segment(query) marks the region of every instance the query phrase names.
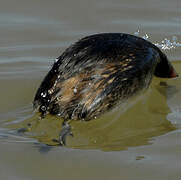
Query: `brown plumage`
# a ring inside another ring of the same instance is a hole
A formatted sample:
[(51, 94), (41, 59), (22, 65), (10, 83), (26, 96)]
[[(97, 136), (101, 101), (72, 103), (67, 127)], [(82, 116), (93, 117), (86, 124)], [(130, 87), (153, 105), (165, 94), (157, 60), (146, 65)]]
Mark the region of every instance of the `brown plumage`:
[(155, 46), (149, 42), (141, 38), (127, 34), (115, 33), (107, 33), (103, 34), (99, 34), (86, 37), (69, 47), (57, 60), (52, 68), (43, 81), (35, 96), (34, 103), (34, 108), (41, 112), (44, 117), (47, 113), (56, 114), (65, 119), (75, 119), (73, 120), (82, 119), (89, 120), (114, 107), (124, 99), (126, 99), (135, 94), (141, 90), (148, 88), (154, 74), (161, 77), (176, 77), (177, 75), (165, 55)]

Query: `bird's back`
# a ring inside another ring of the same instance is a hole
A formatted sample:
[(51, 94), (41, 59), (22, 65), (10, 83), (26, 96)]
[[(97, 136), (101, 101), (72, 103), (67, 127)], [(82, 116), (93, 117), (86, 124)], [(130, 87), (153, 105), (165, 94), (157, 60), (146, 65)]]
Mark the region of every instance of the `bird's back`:
[(108, 110), (115, 106), (118, 102), (135, 94), (139, 91), (148, 87), (151, 81), (155, 67), (160, 58), (160, 52), (158, 48), (149, 42), (141, 38), (126, 34), (116, 33), (106, 33), (104, 34), (99, 34), (86, 37), (80, 40), (65, 50), (65, 52), (59, 57), (50, 71), (45, 78), (37, 92), (34, 102), (35, 106), (40, 105), (40, 111), (44, 114), (49, 111), (52, 114), (57, 114), (65, 119), (91, 119)]

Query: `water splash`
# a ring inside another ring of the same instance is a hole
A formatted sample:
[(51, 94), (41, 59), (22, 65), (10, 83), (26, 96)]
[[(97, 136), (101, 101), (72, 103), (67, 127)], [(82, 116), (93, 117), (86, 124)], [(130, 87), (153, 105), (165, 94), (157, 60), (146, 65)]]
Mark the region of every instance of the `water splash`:
[(179, 42), (177, 42), (177, 37), (176, 36), (172, 36), (172, 39), (171, 40), (166, 38), (165, 39), (160, 42), (162, 43), (155, 43), (156, 46), (164, 50), (168, 50), (173, 49), (177, 47), (181, 47), (181, 43)]
[(147, 33), (143, 33), (145, 34), (143, 35), (140, 34), (140, 30), (139, 29), (135, 32), (134, 33), (135, 36), (139, 36), (146, 40), (150, 37), (148, 35)]
[[(176, 36), (172, 36), (172, 38), (170, 39), (164, 38), (160, 43), (158, 42), (154, 43), (156, 46), (164, 50), (168, 50), (178, 48), (176, 47), (181, 47), (181, 43), (179, 41), (178, 43), (178, 38)], [(143, 34), (142, 32), (141, 34), (139, 28), (135, 33), (134, 31), (134, 35), (144, 38), (145, 40), (149, 39), (149, 35), (146, 33)]]

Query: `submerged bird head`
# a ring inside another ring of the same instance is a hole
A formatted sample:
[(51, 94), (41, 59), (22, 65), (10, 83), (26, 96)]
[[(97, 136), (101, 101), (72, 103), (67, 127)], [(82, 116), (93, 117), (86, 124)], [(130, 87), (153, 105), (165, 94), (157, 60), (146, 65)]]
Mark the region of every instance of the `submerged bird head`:
[(155, 70), (154, 75), (161, 78), (174, 78), (178, 77), (178, 75), (174, 68), (168, 59), (166, 55), (161, 52), (160, 53), (160, 60), (156, 66)]

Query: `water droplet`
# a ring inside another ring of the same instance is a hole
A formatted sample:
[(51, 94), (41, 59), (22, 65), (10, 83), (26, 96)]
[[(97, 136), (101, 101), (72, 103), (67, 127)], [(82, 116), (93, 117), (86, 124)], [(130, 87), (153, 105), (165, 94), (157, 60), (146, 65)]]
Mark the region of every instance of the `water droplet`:
[(77, 93), (77, 89), (75, 88), (73, 89), (74, 93)]
[(42, 92), (41, 95), (42, 97), (46, 97), (47, 95), (47, 93), (46, 92)]
[(139, 36), (140, 33), (139, 28), (135, 33), (134, 31), (134, 35)]
[(46, 111), (46, 107), (45, 106), (41, 106), (41, 110), (45, 112)]
[(57, 57), (54, 61), (55, 63), (58, 62), (59, 59)]
[(148, 34), (145, 34), (143, 37), (143, 39), (147, 40), (149, 38)]

